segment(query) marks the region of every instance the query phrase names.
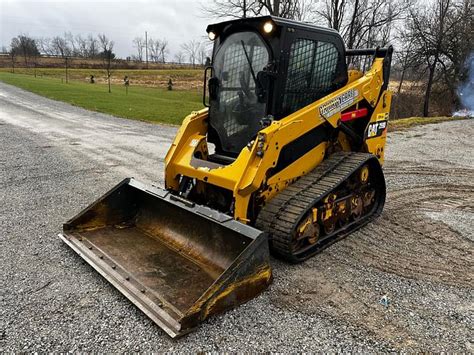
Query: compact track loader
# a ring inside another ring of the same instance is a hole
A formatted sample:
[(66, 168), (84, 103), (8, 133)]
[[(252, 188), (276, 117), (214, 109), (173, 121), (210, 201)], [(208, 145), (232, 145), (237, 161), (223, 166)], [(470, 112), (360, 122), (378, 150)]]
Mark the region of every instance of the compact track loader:
[[(372, 220), (381, 213), (385, 199), (385, 184), (382, 168), (391, 97), (388, 87), (392, 48), (362, 49), (346, 49), (340, 35), (334, 30), (267, 16), (225, 22), (208, 26), (209, 38), (214, 41), (212, 64), (204, 73), (204, 109), (192, 113), (185, 118), (166, 157), (165, 189), (127, 178), (101, 198), (65, 224), (61, 238), (137, 306), (172, 337), (187, 333), (209, 316), (250, 300), (266, 289), (272, 280), (269, 252), (289, 262), (303, 261)], [(366, 72), (348, 69), (348, 62), (367, 60), (370, 67)]]

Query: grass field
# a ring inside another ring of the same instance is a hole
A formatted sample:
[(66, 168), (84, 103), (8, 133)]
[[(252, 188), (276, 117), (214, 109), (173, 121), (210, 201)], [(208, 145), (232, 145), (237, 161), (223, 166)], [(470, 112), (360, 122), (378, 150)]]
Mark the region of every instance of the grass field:
[[(202, 97), (199, 89), (177, 90), (169, 91), (163, 88), (156, 88), (131, 85), (127, 96), (124, 85), (112, 85), (112, 93), (108, 93), (107, 85), (98, 83), (94, 84), (72, 80), (67, 84), (59, 78), (50, 76), (36, 77), (30, 75), (9, 73), (4, 71), (0, 71), (0, 81), (13, 85), (49, 98), (62, 101), (91, 110), (110, 114), (121, 117), (156, 122), (160, 122), (172, 124), (180, 124), (185, 116), (191, 112), (202, 108)], [(188, 75), (185, 73), (177, 73), (176, 69), (173, 74), (180, 75)]]

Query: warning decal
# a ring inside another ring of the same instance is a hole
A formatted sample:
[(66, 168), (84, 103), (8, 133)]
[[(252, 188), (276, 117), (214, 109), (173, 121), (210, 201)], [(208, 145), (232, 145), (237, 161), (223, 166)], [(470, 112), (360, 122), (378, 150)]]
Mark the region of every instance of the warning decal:
[(352, 105), (358, 97), (358, 90), (354, 89), (351, 89), (325, 104), (321, 105), (319, 109), (320, 113), (324, 118), (328, 118)]

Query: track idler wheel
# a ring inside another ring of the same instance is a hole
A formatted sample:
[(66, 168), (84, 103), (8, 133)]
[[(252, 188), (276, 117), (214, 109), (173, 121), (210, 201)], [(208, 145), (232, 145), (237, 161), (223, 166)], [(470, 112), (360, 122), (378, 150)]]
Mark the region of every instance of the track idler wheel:
[(320, 233), (320, 227), (316, 219), (316, 213), (311, 212), (298, 226), (295, 238), (294, 239), (293, 247), (297, 250), (306, 245), (312, 245), (316, 243), (319, 239)]
[(337, 194), (331, 193), (324, 199), (323, 210), (321, 214), (321, 220), (324, 231), (326, 235), (331, 234), (335, 230), (337, 219), (337, 213), (335, 201), (337, 200)]
[(369, 181), (369, 167), (366, 165), (360, 169), (359, 178), (361, 184), (364, 185)]
[(363, 207), (364, 207), (362, 198), (360, 196), (356, 195), (351, 198), (351, 214), (352, 218), (356, 221), (360, 219), (363, 213)]

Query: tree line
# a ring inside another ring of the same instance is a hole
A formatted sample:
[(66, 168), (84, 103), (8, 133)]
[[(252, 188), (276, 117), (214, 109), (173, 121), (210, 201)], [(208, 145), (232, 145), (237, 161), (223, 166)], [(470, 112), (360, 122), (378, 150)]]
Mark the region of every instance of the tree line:
[(137, 52), (130, 59), (141, 62), (149, 60), (158, 63), (165, 63), (171, 60), (177, 64), (190, 63), (194, 67), (197, 65), (205, 65), (211, 55), (211, 50), (209, 41), (199, 41), (194, 39), (182, 44), (179, 50), (175, 53), (174, 57), (170, 60), (169, 55), (170, 53), (167, 39), (157, 39), (141, 37), (136, 37), (133, 41), (133, 46)]
[[(23, 58), (27, 66), (29, 58), (36, 58), (41, 55), (54, 56), (65, 58), (70, 57), (96, 59), (115, 59), (117, 55), (113, 52), (114, 46), (114, 41), (111, 41), (104, 33), (96, 36), (91, 34), (84, 36), (80, 34), (74, 35), (67, 31), (63, 36), (57, 36), (50, 38), (43, 37), (33, 38), (27, 35), (19, 35), (11, 39), (10, 49), (8, 52), (10, 55)], [(159, 39), (137, 37), (132, 41), (132, 45), (136, 52), (129, 59), (134, 61), (141, 62), (149, 61), (157, 63), (166, 63), (170, 61), (180, 64), (189, 63), (194, 66), (198, 65), (204, 65), (210, 56), (210, 46), (209, 41), (203, 41), (191, 40), (181, 45), (179, 50), (172, 59), (169, 57), (170, 52), (167, 38)]]
[(29, 58), (34, 58), (42, 55), (63, 57), (96, 58), (111, 57), (111, 59), (115, 59), (115, 53), (113, 53), (114, 42), (108, 38), (105, 34), (100, 34), (96, 36), (90, 35), (86, 37), (79, 35), (73, 35), (69, 31), (62, 36), (57, 36), (50, 38), (39, 37), (35, 38), (23, 34), (13, 38), (11, 41), (9, 54), (13, 56), (23, 57), (26, 64)]
[[(369, 48), (393, 45), (395, 49), (392, 67), (393, 77), (397, 83), (395, 90), (395, 115), (405, 116), (422, 114), (428, 116), (434, 104), (438, 110), (459, 105), (457, 88), (467, 80), (469, 73), (468, 58), (474, 58), (473, 49), (474, 44), (472, 22), (474, 17), (471, 0), (212, 0), (203, 4), (202, 10), (205, 15), (218, 21), (222, 18), (238, 18), (270, 15), (308, 22), (336, 29), (344, 39), (347, 48)], [(102, 58), (109, 65), (115, 57), (114, 42), (104, 35), (76, 35), (68, 32), (63, 35), (50, 38), (32, 38), (23, 34), (11, 40), (10, 55), (23, 57), (26, 63), (29, 57), (35, 57), (42, 54), (66, 57)], [(182, 44), (172, 59), (167, 39), (136, 37), (132, 42), (135, 53), (129, 59), (140, 61), (190, 63), (194, 66), (208, 64), (212, 44), (208, 41), (191, 40)], [(349, 67), (367, 69), (371, 62), (371, 58), (348, 57)]]
[[(202, 7), (203, 12), (210, 17), (220, 18), (226, 16), (237, 18), (265, 15), (272, 15), (321, 25), (336, 29), (344, 39), (347, 48), (366, 48), (393, 45), (395, 49), (392, 68), (395, 78), (398, 82), (395, 98), (395, 111), (400, 116), (417, 115), (429, 116), (431, 104), (437, 104), (437, 109), (455, 107), (459, 105), (457, 88), (469, 78), (469, 58), (474, 58), (473, 6), (471, 0), (213, 0)], [(372, 58), (358, 59), (351, 56), (348, 65), (366, 70)], [(420, 111), (419, 102), (420, 90), (422, 99), (422, 106)]]

